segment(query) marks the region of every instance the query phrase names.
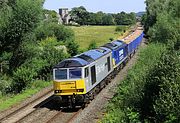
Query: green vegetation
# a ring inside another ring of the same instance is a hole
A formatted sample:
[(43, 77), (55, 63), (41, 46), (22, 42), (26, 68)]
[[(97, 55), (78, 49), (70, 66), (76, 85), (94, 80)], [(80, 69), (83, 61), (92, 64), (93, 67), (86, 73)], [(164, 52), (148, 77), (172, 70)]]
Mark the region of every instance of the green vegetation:
[(115, 30), (117, 32), (124, 32), (125, 34), (127, 27), (123, 26), (125, 27), (121, 26), (117, 26)]
[(108, 107), (108, 112), (106, 116), (102, 122), (153, 122), (178, 123), (180, 120), (180, 110), (179, 112), (180, 104), (180, 53), (180, 34), (179, 24), (180, 15), (179, 17), (180, 0), (146, 0), (147, 8), (147, 14), (143, 16), (142, 23), (145, 24), (145, 31), (150, 43), (147, 48), (141, 51), (140, 55), (139, 60), (133, 68), (129, 73), (127, 77), (119, 87), (117, 91), (117, 95), (113, 98)]
[(114, 15), (115, 17), (115, 21), (117, 25), (131, 25), (136, 23), (136, 17), (135, 13), (132, 12), (128, 14), (124, 12), (122, 12)]
[(107, 108), (108, 114), (107, 112), (105, 119), (104, 118), (103, 122), (112, 122), (114, 123), (119, 122), (138, 122), (138, 120), (140, 117), (139, 113), (132, 107), (135, 106), (136, 106), (136, 108), (140, 107), (142, 104), (142, 102), (144, 87), (146, 83), (145, 79), (148, 75), (150, 70), (152, 70), (155, 66), (155, 65), (160, 59), (161, 54), (164, 52), (165, 52), (166, 47), (164, 45), (160, 44), (154, 44), (152, 43), (145, 48), (143, 49), (138, 49), (140, 50), (139, 57), (134, 67), (130, 70), (128, 72), (127, 78), (123, 81), (122, 81), (117, 90), (117, 94), (112, 100), (109, 104)]
[[(112, 38), (116, 39), (121, 36), (124, 32), (116, 32), (115, 30), (116, 26), (83, 26), (81, 27), (70, 27), (74, 30), (75, 34), (75, 41), (80, 45), (80, 49), (82, 50), (86, 50), (88, 48), (92, 41), (95, 41), (98, 47), (99, 46), (100, 46), (108, 42), (110, 42), (109, 39)], [(124, 29), (124, 26), (118, 26), (120, 27)]]
[(81, 25), (131, 25), (136, 23), (136, 17), (135, 13), (127, 13), (123, 12), (116, 14), (108, 14), (104, 13), (101, 11), (100, 11), (96, 13), (89, 12), (82, 6), (78, 7), (72, 8), (71, 12), (70, 12), (73, 18), (72, 20)]
[[(44, 0), (38, 0), (34, 1), (30, 0), (6, 0), (1, 2), (0, 9), (0, 110), (5, 109), (19, 102), (37, 92), (41, 89), (52, 84), (48, 82), (52, 79), (52, 70), (53, 66), (62, 60), (71, 56), (78, 54), (80, 45), (83, 50), (87, 50), (89, 45), (89, 49), (95, 48), (97, 43), (98, 46), (103, 44), (107, 42), (111, 38), (118, 37), (119, 33), (115, 32), (115, 26), (101, 27), (88, 27), (74, 27), (70, 28), (62, 25), (58, 25), (57, 22), (58, 19), (55, 11), (45, 10), (44, 11), (43, 7)], [(112, 15), (101, 13), (96, 13), (100, 18), (96, 20), (102, 23), (99, 25), (105, 25), (114, 24)], [(93, 20), (84, 20), (80, 16), (81, 20), (78, 22), (85, 22), (79, 24), (85, 25)], [(81, 15), (85, 16), (84, 9), (79, 16)], [(94, 14), (87, 14), (88, 17)], [(75, 35), (73, 31), (73, 30), (75, 30)]]
[[(78, 53), (78, 46), (75, 42), (74, 32), (69, 28), (62, 25), (58, 25), (55, 20), (55, 13), (50, 11), (43, 10), (43, 4), (44, 0), (38, 0), (34, 1), (30, 0), (16, 0), (12, 1), (5, 0), (7, 1), (1, 1), (0, 10), (0, 99), (1, 107), (0, 109), (4, 109), (39, 91), (41, 89), (52, 84), (45, 81), (50, 81), (52, 78), (52, 70), (53, 66), (62, 60)], [(44, 18), (44, 13), (50, 13), (51, 19)]]
[(88, 49), (89, 50), (97, 48), (97, 45), (95, 41), (92, 41), (89, 46)]
[[(123, 32), (115, 32), (115, 26), (99, 26), (93, 27), (89, 26), (85, 27), (74, 27), (70, 28), (62, 25), (58, 25), (57, 22), (56, 11), (43, 10), (43, 6), (44, 0), (38, 0), (34, 1), (30, 0), (6, 0), (0, 2), (0, 68), (0, 110), (3, 110), (15, 104), (32, 95), (37, 92), (43, 88), (51, 85), (52, 83), (48, 82), (52, 79), (52, 70), (53, 66), (59, 62), (64, 59), (78, 54), (80, 45), (83, 50), (87, 50), (88, 45), (90, 49), (103, 44), (109, 41), (110, 38), (116, 38)], [(103, 13), (99, 20), (105, 25), (114, 24), (114, 21), (112, 24), (113, 15), (108, 15)], [(101, 17), (103, 18), (103, 22), (101, 19)], [(75, 30), (75, 35), (73, 31), (73, 30)]]
[(46, 19), (46, 21), (58, 23), (58, 19), (59, 19), (57, 15), (57, 12), (53, 10), (48, 10), (44, 9), (43, 11), (44, 19)]
[(0, 111), (4, 110), (12, 106), (13, 105), (17, 104), (23, 101), (23, 100), (28, 98), (29, 97), (30, 97), (41, 90), (41, 89), (49, 86), (52, 85), (52, 82), (42, 81), (36, 81), (32, 83), (31, 87), (30, 87), (26, 89), (20, 93), (15, 95), (11, 94), (12, 95), (1, 96), (0, 99)]

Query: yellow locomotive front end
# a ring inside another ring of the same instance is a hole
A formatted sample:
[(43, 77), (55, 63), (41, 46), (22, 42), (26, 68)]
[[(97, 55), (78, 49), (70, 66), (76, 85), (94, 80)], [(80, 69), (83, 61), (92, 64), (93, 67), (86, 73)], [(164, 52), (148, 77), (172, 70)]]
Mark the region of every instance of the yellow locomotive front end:
[(54, 97), (55, 101), (60, 102), (63, 106), (63, 104), (67, 104), (68, 106), (72, 107), (76, 105), (81, 104), (85, 102), (86, 94), (86, 88), (84, 74), (84, 66), (87, 64), (86, 61), (84, 61), (78, 58), (72, 58), (61, 62), (53, 68), (53, 79)]
[(82, 77), (82, 68), (76, 68), (60, 69), (56, 68), (55, 70), (54, 68), (54, 95), (60, 96), (71, 95), (79, 95), (84, 94), (86, 93), (85, 82), (83, 78)]

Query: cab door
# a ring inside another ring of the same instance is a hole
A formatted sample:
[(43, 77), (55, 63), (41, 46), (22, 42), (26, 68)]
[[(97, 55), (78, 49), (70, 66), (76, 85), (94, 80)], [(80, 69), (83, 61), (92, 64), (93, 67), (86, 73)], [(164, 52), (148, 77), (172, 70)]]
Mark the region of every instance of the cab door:
[(89, 74), (89, 67), (86, 67), (84, 70), (84, 75), (86, 87), (86, 90), (89, 90), (91, 86)]

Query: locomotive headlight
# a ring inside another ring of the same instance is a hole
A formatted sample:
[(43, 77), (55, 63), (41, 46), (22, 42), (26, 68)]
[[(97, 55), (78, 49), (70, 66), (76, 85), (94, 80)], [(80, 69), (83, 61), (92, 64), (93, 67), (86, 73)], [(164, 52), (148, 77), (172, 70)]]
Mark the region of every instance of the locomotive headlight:
[(63, 91), (61, 90), (55, 90), (54, 93), (61, 93)]
[(77, 92), (84, 92), (84, 89), (77, 89)]

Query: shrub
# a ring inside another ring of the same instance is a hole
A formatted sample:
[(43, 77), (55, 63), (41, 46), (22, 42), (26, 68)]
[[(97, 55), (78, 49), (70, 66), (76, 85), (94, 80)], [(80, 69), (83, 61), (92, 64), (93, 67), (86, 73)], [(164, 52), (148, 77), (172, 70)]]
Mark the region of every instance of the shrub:
[(94, 49), (97, 48), (97, 45), (95, 41), (91, 41), (91, 43), (89, 45), (88, 50)]
[[(143, 102), (142, 104), (142, 100), (144, 95), (144, 89), (146, 81), (145, 80), (148, 75), (149, 71), (153, 69), (155, 65), (160, 59), (161, 58), (159, 58), (163, 51), (164, 52), (165, 52), (165, 48), (163, 45), (157, 44), (151, 44), (145, 49), (141, 49), (138, 61), (137, 62), (134, 67), (130, 70), (129, 71), (127, 77), (124, 81), (122, 81), (118, 88), (117, 93), (107, 108), (108, 110), (108, 115), (106, 116), (112, 116), (105, 119), (103, 122), (107, 122), (113, 120), (114, 123), (117, 122), (141, 122), (142, 115), (142, 111), (141, 109)], [(110, 118), (112, 119), (107, 119)]]
[(37, 28), (35, 32), (36, 34), (37, 40), (44, 40), (48, 37), (56, 37), (58, 41), (65, 41), (63, 42), (70, 40), (74, 40), (74, 32), (69, 28), (62, 25), (61, 25), (54, 23), (47, 23), (45, 22), (43, 23)]
[(109, 40), (111, 43), (114, 39), (115, 38), (109, 38)]
[(17, 70), (13, 72), (13, 78), (12, 91), (19, 92), (23, 90), (24, 88), (28, 87), (33, 80), (38, 79), (46, 80), (50, 79), (50, 75), (53, 66), (65, 58), (69, 57), (68, 56), (68, 54), (62, 51), (64, 50), (56, 46), (61, 46), (57, 40), (57, 39), (53, 37), (51, 38), (47, 38), (47, 39), (40, 42), (39, 45), (41, 50), (39, 50), (39, 53), (31, 59), (28, 60), (20, 66)]
[(159, 14), (158, 18), (157, 16), (157, 21), (155, 25), (151, 28), (150, 28), (148, 33), (150, 37), (150, 41), (165, 43), (166, 44), (175, 42), (174, 43), (178, 42), (177, 41), (177, 37), (178, 39), (179, 35), (176, 28), (176, 25), (173, 19), (170, 19), (170, 15), (169, 15), (162, 13), (163, 14)]
[(180, 100), (180, 59), (179, 55), (174, 51), (172, 51), (165, 54), (163, 55), (160, 62), (156, 65), (156, 68), (154, 73), (151, 78), (150, 76), (151, 81), (150, 82), (156, 81), (158, 84), (156, 88), (160, 88), (157, 90), (159, 90), (158, 97), (154, 103), (153, 102), (155, 113), (156, 111), (156, 116), (155, 116), (158, 122), (162, 122), (166, 121), (177, 122), (180, 120), (180, 110), (179, 112), (180, 104), (179, 106)]
[(0, 96), (1, 94), (4, 95), (11, 89), (11, 85), (12, 81), (8, 76), (4, 75), (0, 77)]
[(115, 29), (116, 32), (120, 32), (124, 31), (123, 27), (121, 26), (117, 26)]
[(72, 56), (74, 56), (78, 54), (79, 45), (73, 40), (70, 40), (65, 43), (68, 50), (68, 53)]

